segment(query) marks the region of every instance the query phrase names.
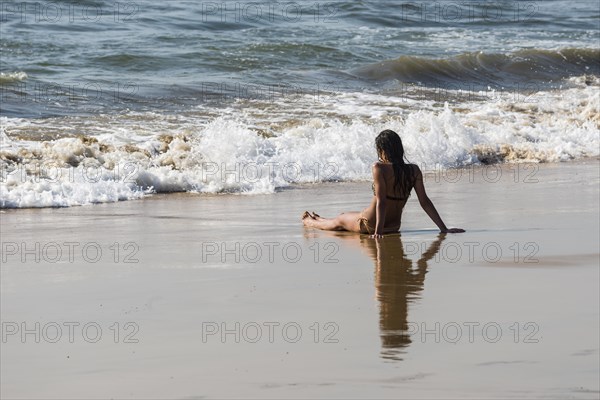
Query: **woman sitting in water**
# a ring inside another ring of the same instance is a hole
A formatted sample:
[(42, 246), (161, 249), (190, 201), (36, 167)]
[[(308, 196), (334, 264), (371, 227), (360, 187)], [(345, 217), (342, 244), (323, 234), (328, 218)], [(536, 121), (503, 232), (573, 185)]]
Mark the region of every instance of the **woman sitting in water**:
[(422, 174), (417, 165), (404, 163), (404, 151), (401, 139), (398, 134), (391, 130), (384, 130), (374, 139), (379, 159), (373, 166), (373, 183), (372, 188), (374, 196), (370, 205), (361, 212), (345, 212), (334, 218), (324, 218), (315, 213), (304, 212), (302, 219), (305, 226), (323, 230), (348, 231), (369, 234), (374, 238), (379, 238), (386, 233), (396, 233), (400, 230), (402, 212), (412, 189), (415, 189), (421, 206), (428, 215), (439, 228), (442, 233), (457, 233), (464, 232), (464, 229), (452, 228), (447, 228), (425, 191)]

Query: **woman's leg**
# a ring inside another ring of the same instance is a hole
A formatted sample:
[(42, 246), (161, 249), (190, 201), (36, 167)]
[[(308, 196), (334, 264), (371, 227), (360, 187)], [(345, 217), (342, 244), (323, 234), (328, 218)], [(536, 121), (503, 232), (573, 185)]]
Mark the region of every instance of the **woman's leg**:
[(310, 227), (323, 230), (338, 231), (343, 231), (360, 232), (360, 227), (359, 220), (361, 217), (361, 212), (349, 212), (343, 213), (334, 218), (325, 218), (305, 212), (302, 218), (304, 226)]

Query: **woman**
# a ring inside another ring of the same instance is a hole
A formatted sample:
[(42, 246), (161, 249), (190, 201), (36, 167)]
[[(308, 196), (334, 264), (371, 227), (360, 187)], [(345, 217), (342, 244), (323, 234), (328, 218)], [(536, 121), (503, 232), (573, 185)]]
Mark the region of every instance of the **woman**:
[(425, 191), (422, 174), (418, 166), (411, 164), (406, 164), (404, 160), (404, 151), (401, 139), (393, 130), (384, 130), (374, 139), (379, 159), (373, 166), (373, 183), (372, 188), (374, 196), (370, 205), (361, 212), (348, 212), (331, 219), (321, 217), (315, 213), (304, 212), (302, 219), (305, 226), (324, 230), (347, 231), (370, 234), (372, 238), (380, 238), (386, 233), (396, 233), (400, 230), (402, 212), (412, 189), (416, 191), (420, 204), (424, 210), (438, 227), (442, 233), (457, 233), (464, 232), (464, 229), (452, 228), (447, 228)]

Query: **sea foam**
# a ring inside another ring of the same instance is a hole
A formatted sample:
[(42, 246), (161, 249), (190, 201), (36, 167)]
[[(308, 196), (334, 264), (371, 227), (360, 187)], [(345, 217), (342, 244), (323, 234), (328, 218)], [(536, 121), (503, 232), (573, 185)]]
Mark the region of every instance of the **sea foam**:
[[(0, 160), (2, 175), (0, 183), (0, 204), (1, 208), (58, 207), (134, 199), (156, 192), (178, 192), (264, 194), (295, 184), (331, 181), (353, 181), (371, 179), (371, 164), (377, 159), (373, 140), (382, 129), (393, 129), (402, 136), (408, 160), (426, 171), (440, 168), (452, 168), (481, 163), (557, 162), (599, 155), (600, 91), (584, 77), (573, 80), (574, 88), (537, 93), (515, 100), (514, 94), (505, 93), (487, 101), (439, 102), (357, 92), (332, 94), (317, 104), (310, 98), (282, 101), (278, 104), (249, 101), (222, 109), (218, 117), (207, 117), (201, 106), (197, 111), (175, 116), (156, 113), (134, 113), (110, 116), (60, 118), (37, 121), (2, 117)], [(65, 137), (44, 141), (32, 140), (50, 128), (64, 132)]]

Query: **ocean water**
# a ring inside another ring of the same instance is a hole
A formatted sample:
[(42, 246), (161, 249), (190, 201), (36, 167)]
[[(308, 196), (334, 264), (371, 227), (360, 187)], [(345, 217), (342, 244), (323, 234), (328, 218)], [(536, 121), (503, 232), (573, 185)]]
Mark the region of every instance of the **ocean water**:
[(87, 0), (40, 2), (2, 1), (0, 13), (0, 208), (59, 207), (134, 199), (160, 192), (271, 193), (296, 184), (370, 179), (370, 166), (376, 158), (372, 139), (383, 129), (395, 129), (403, 139), (408, 159), (423, 169), (454, 168), (473, 164), (565, 161), (600, 155), (600, 0), (493, 1), (355, 1), (351, 2), (151, 1), (120, 2)]

